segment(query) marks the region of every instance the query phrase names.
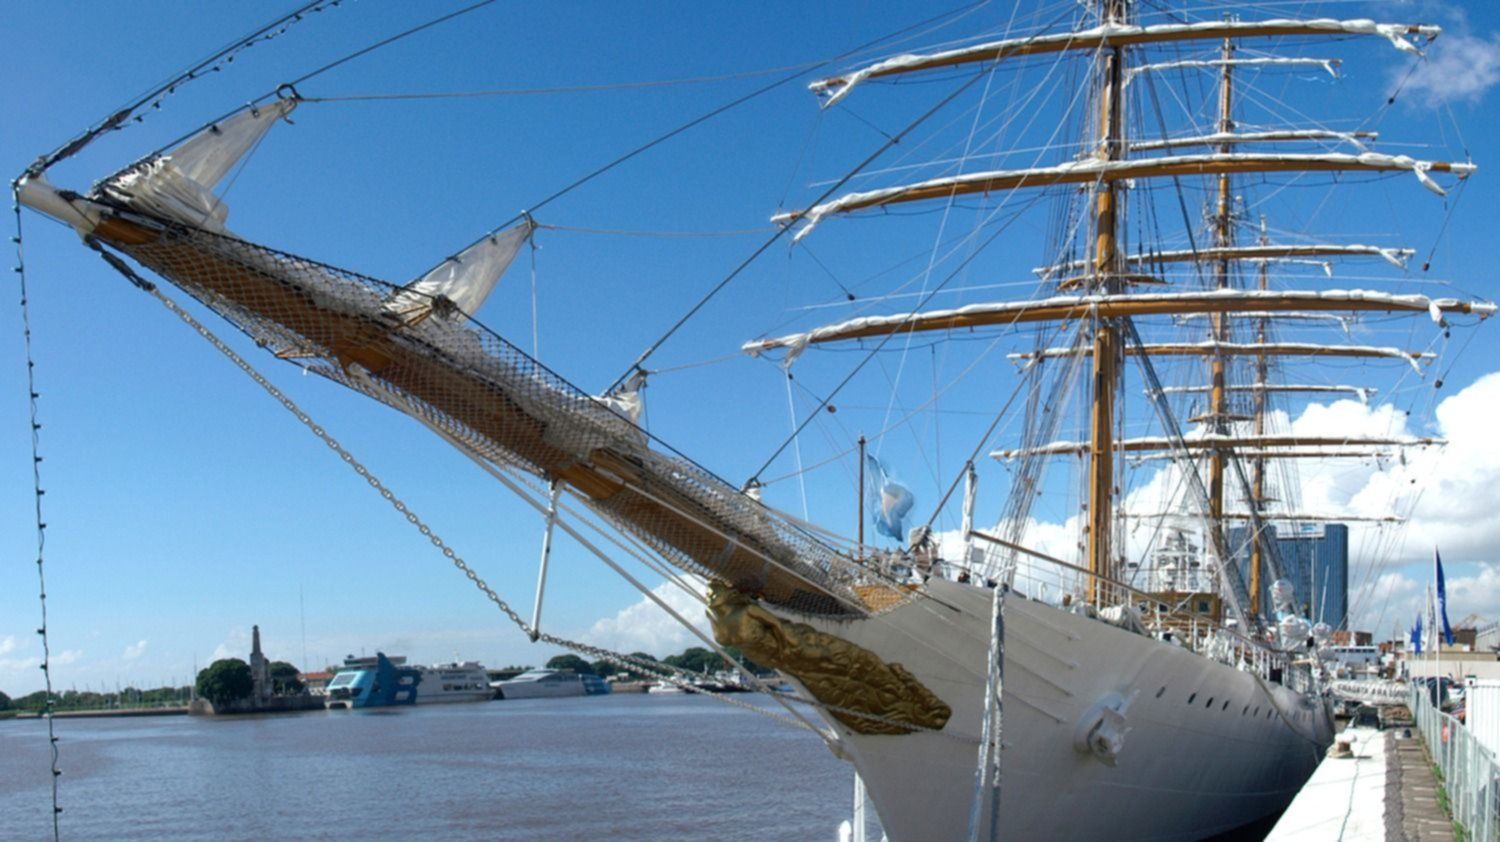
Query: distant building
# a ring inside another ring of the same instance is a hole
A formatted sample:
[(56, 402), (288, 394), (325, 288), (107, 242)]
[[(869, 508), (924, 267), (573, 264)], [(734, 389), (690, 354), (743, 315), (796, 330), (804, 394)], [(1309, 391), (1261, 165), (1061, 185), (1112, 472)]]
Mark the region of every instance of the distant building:
[[(1308, 523), (1281, 527), (1267, 526), (1276, 547), (1281, 576), (1293, 584), (1297, 612), (1315, 623), (1323, 622), (1336, 629), (1345, 628), (1348, 612), (1348, 526), (1329, 522), (1325, 524)], [(1235, 566), (1239, 569), (1245, 582), (1249, 581), (1250, 546), (1248, 526), (1229, 529), (1229, 540)], [(1267, 567), (1261, 577), (1261, 604), (1263, 613), (1273, 610), (1270, 589), (1274, 578)]]
[(307, 693), (319, 696), (327, 695), (327, 686), (334, 674), (328, 671), (313, 672), (301, 673), (297, 677), (303, 685)]

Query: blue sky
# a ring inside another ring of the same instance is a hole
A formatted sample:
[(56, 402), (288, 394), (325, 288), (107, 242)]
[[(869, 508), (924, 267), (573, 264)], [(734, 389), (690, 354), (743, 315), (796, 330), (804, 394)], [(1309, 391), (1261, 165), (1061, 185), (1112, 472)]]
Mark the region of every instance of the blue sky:
[[(261, 625), (271, 656), (313, 666), (376, 647), (426, 660), (481, 657), (488, 663), (536, 663), (553, 653), (533, 647), (327, 450), (199, 340), (79, 246), (73, 233), (29, 214), (24, 221), (42, 411), (52, 638), (60, 687), (184, 681), (218, 651), (242, 654), (252, 622)], [(577, 175), (769, 79), (764, 75), (701, 84), (597, 93), (392, 102), (308, 102), (270, 136), (229, 188), (230, 226), (245, 237), (393, 281), (407, 280)], [(805, 201), (958, 83), (950, 78), (900, 87), (872, 86), (822, 114), (800, 83), (786, 86), (658, 148), (537, 213), (547, 226), (713, 235), (626, 236), (544, 229), (535, 258), (542, 359), (586, 389), (603, 389), (691, 303), (770, 234), (769, 213)], [(349, 64), (302, 86), (304, 96), (576, 86), (727, 75), (817, 62), (916, 21), (910, 4), (498, 4)], [(271, 12), (259, 4), (9, 4), (12, 41), (2, 57), (0, 164), (11, 174), (168, 74), (261, 23)], [(1257, 107), (1348, 126), (1371, 117), (1390, 140), (1422, 143), (1408, 154), (1495, 160), (1498, 12), (1430, 3), (1339, 4), (1321, 11), (1343, 17), (1438, 20), (1449, 27), (1432, 60), (1451, 42), (1465, 61), (1421, 68), (1393, 107), (1381, 106), (1410, 61), (1377, 38), (1338, 42), (1329, 49), (1347, 59), (1342, 79), (1268, 78)], [(540, 527), (536, 517), (466, 461), (391, 411), (262, 357), (252, 358), (427, 519), (524, 613), (529, 610)], [(930, 215), (830, 223), (798, 251), (778, 245), (661, 350), (652, 367), (670, 369), (731, 356), (743, 339), (848, 316), (844, 286), (864, 299), (896, 288), (892, 265), (929, 254), (942, 222)], [(348, 1), (243, 54), (222, 72), (185, 87), (139, 125), (105, 138), (53, 171), (53, 182), (78, 189), (287, 79), (438, 13), (439, 6)], [(1496, 296), (1486, 256), (1500, 195), (1482, 168), (1444, 231), (1445, 205), (1403, 174), (1328, 201), (1287, 188), (1270, 202), (1287, 228), (1413, 244), (1421, 261), (1443, 233), (1432, 271), (1467, 294)], [(738, 484), (789, 434), (786, 375), (773, 362), (739, 359), (659, 374), (647, 394), (651, 430)], [(0, 519), (0, 691), (35, 690), (35, 597), (20, 316), (12, 300), (0, 314), (0, 442)], [(801, 441), (809, 465), (888, 425), (891, 393), (909, 410), (970, 368), (978, 343), (959, 342), (879, 360)], [(944, 395), (945, 411), (923, 414), (876, 446), (930, 508), (1014, 380), (998, 358)], [(574, 637), (639, 601), (629, 587), (567, 540), (560, 541), (545, 625)], [(1028, 279), (1046, 232), (1043, 212), (1014, 223), (964, 278), (972, 286)], [(520, 259), (479, 317), (522, 347), (531, 347), (530, 262)], [(853, 531), (852, 459), (808, 474), (808, 508), (816, 520)], [(1485, 329), (1457, 333), (1439, 400), (1496, 371), (1500, 337)], [(1057, 15), (990, 3), (907, 48), (1044, 22)], [(797, 365), (793, 399), (804, 414), (858, 359), (828, 351)], [(974, 121), (961, 107), (935, 121), (928, 141), (891, 152), (881, 165), (910, 164), (951, 145)], [(1449, 554), (1475, 590), (1474, 610), (1500, 609), (1482, 549)], [(794, 479), (771, 486), (771, 502), (800, 514), (802, 489)], [(1385, 588), (1399, 602), (1421, 571), (1408, 563)], [(1001, 287), (933, 300), (945, 306), (1018, 293)], [(1019, 88), (1021, 75), (996, 75), (986, 95), (1001, 101)], [(1436, 402), (1415, 388), (1395, 398), (1422, 409)], [(1049, 134), (1045, 125), (1014, 130), (1012, 143)], [(794, 471), (791, 450), (766, 475)], [(1066, 518), (1061, 503), (1038, 514)], [(1429, 291), (1415, 278), (1400, 291)]]

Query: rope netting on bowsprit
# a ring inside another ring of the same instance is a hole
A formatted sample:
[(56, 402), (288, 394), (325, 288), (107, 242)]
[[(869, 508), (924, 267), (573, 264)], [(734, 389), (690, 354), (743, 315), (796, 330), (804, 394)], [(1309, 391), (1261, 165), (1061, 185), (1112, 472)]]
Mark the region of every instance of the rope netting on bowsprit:
[[(172, 209), (157, 192), (141, 190), (142, 173), (165, 169), (148, 161), (106, 181), (95, 196), (113, 205), (92, 235), (166, 278), (239, 327), (270, 352), (362, 392), (366, 377), (403, 398), (403, 408), (495, 463), (572, 486), (610, 524), (638, 538), (677, 567), (803, 614), (834, 616), (867, 613), (856, 586), (872, 585), (888, 593), (881, 608), (899, 602), (901, 590), (687, 459), (650, 448), (647, 434), (632, 420), (639, 398), (627, 391), (602, 399), (586, 394), (468, 316), (475, 273), (502, 271), (510, 258), (499, 254), (514, 239), (514, 230), (491, 235), (404, 288), (204, 229), (222, 225), (222, 214), (204, 213), (205, 227), (164, 220)], [(517, 227), (529, 236), (530, 220)]]

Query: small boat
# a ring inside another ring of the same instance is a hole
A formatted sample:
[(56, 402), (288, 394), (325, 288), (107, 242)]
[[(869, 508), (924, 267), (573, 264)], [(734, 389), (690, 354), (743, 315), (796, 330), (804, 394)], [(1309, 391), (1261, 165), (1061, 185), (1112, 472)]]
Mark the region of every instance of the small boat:
[(659, 683), (648, 687), (647, 694), (660, 695), (683, 694), (686, 692), (682, 687), (676, 685), (665, 683)]
[(417, 700), (418, 704), (491, 701), (495, 696), (485, 669), (478, 661), (465, 661), (415, 667), (421, 674), (421, 691)]
[(491, 687), (498, 692), (503, 699), (545, 698), (609, 694), (609, 685), (596, 675), (575, 673), (570, 670), (563, 670), (539, 668), (527, 671), (511, 679), (491, 683)]
[(415, 704), (423, 674), (416, 668), (405, 666), (405, 656), (390, 658), (379, 652), (372, 658), (347, 656), (344, 664), (327, 686), (328, 708), (365, 708)]

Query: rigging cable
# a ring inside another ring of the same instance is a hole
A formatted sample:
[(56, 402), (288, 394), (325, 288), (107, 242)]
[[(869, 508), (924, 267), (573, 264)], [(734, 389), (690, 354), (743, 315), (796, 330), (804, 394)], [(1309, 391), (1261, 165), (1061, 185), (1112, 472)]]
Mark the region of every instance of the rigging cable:
[[(781, 227), (705, 294), (659, 337), (637, 357), (605, 392), (612, 392), (627, 380), (632, 373), (638, 371), (653, 354), (684, 325), (757, 259), (794, 228), (791, 224)], [(816, 198), (809, 206), (815, 206), (831, 196), (863, 169), (899, 142), (905, 136), (966, 91), (986, 74), (975, 75), (882, 144), (873, 152)]]
[(159, 110), (165, 97), (174, 94), (181, 85), (200, 78), (207, 73), (218, 72), (225, 65), (233, 62), (235, 55), (261, 41), (268, 41), (284, 33), (307, 15), (322, 11), (325, 6), (338, 6), (343, 0), (313, 0), (278, 18), (193, 65), (127, 104), (80, 135), (52, 152), (38, 158), (22, 175), (38, 176), (58, 163), (75, 155), (104, 133), (121, 129), (133, 118), (135, 122), (142, 122), (143, 116), (136, 113), (148, 105), (154, 110)]
[(60, 776), (58, 741), (54, 728), (53, 713), (54, 701), (51, 668), (45, 565), (46, 524), (43, 518), (42, 499), (45, 493), (41, 485), (40, 424), (38, 420), (38, 400), (40, 396), (36, 386), (29, 301), (23, 245), (19, 181), (12, 183), (13, 213), (16, 220), (13, 239), (16, 255), (15, 272), (18, 276), (28, 394), (36, 541), (36, 563), (41, 622), (37, 630), (42, 646), (41, 670), (44, 676), (45, 692), (41, 713), (46, 722), (50, 757), (50, 777), (52, 808), (52, 828), (54, 842), (60, 838), (59, 816), (63, 809), (59, 806), (58, 780)]
[[(885, 334), (856, 366), (835, 387), (803, 421), (794, 433), (773, 452), (747, 482), (748, 487), (758, 483), (760, 475), (770, 466), (791, 443), (793, 438), (813, 420), (831, 401), (885, 346), (898, 332), (893, 331)], [(996, 229), (981, 247), (967, 257), (916, 306), (908, 318), (914, 317), (925, 305), (970, 264), (987, 245), (1008, 229), (1010, 223), (1014, 218)], [(1043, 194), (1038, 194), (1027, 206), (1033, 205)]]
[[(788, 224), (778, 231), (713, 287), (639, 356), (616, 380), (606, 392), (612, 392), (627, 380), (632, 373), (642, 368), (645, 361), (754, 261), (794, 227)], [(971, 76), (962, 84), (894, 135), (888, 135), (889, 139), (810, 203), (809, 207), (822, 203), (892, 147), (898, 145), (903, 138), (955, 100), (980, 80), (989, 76), (989, 71), (981, 70)], [(891, 36), (885, 36), (873, 43), (885, 40)], [(861, 46), (850, 53), (865, 49)], [(786, 447), (785, 443), (777, 453)]]
[(826, 64), (832, 59), (735, 73), (660, 80), (650, 80), (605, 84), (476, 90), (467, 91), (425, 92), (378, 94), (362, 94), (303, 97), (304, 102), (320, 103), (452, 99), (610, 92), (659, 88), (729, 81), (795, 71), (798, 75)]

